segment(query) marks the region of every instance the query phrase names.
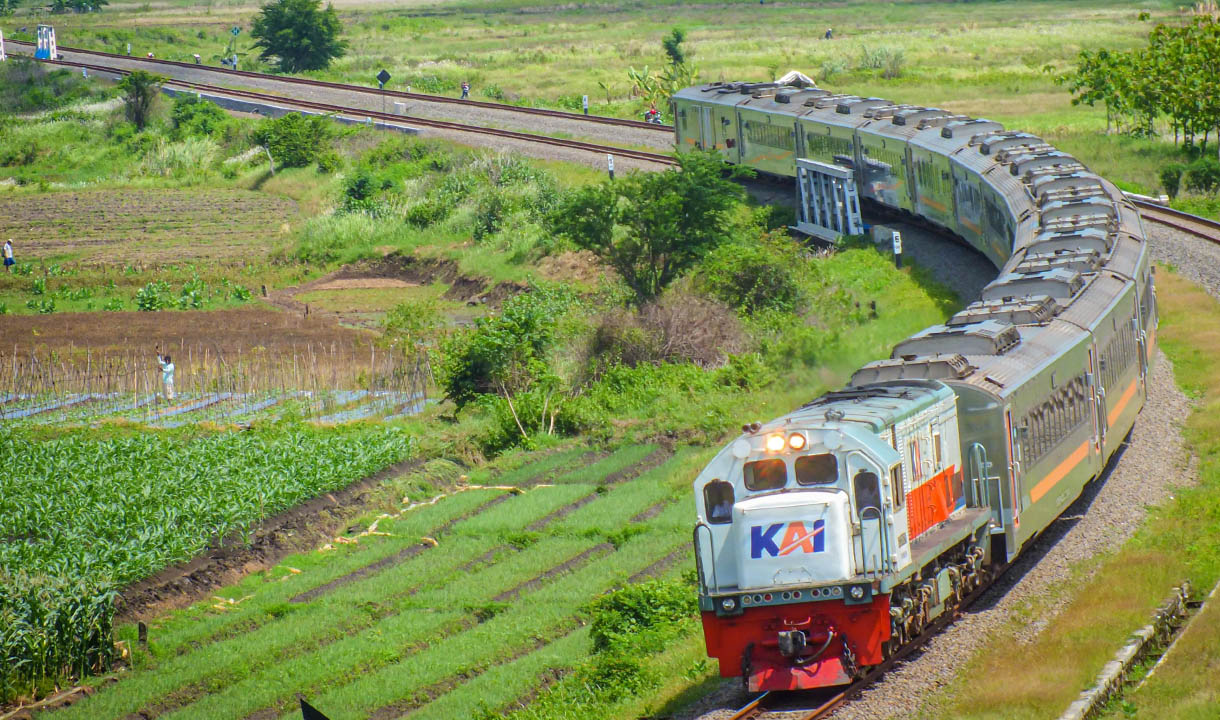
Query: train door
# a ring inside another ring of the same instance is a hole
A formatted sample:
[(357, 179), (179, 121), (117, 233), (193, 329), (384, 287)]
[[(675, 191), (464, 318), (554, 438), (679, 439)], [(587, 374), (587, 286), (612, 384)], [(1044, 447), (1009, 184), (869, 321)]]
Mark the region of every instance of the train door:
[(859, 452), (851, 452), (847, 458), (848, 476), (851, 480), (854, 522), (858, 530), (853, 540), (853, 550), (856, 574), (871, 575), (887, 572), (890, 564), (891, 545), (888, 541), (880, 467)]
[(1023, 503), (1023, 465), (1022, 448), (1016, 437), (1017, 429), (1012, 422), (1011, 409), (1005, 411), (1005, 427), (1007, 438), (1010, 483), (1012, 522), (1013, 527), (1019, 529), (1020, 525), (1020, 513)]
[(1089, 348), (1089, 365), (1088, 380), (1092, 402), (1094, 425), (1094, 442), (1099, 453), (1105, 445), (1107, 424), (1106, 419), (1106, 394), (1100, 378), (1096, 344)]
[(712, 121), (712, 108), (705, 106), (699, 106), (699, 118), (700, 136), (701, 142), (700, 147), (703, 149), (711, 149), (716, 147), (716, 141), (714, 135), (714, 125)]

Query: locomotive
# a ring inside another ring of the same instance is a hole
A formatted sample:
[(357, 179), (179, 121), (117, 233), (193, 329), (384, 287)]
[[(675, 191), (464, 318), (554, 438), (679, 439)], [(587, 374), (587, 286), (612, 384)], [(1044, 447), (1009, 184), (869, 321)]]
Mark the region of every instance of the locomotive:
[(1139, 213), (1115, 186), (1032, 134), (1004, 130), (998, 123), (938, 110), (778, 83), (715, 83), (683, 89), (671, 98), (677, 146), (715, 149), (728, 161), (781, 177), (798, 177), (798, 158), (848, 169), (858, 197), (892, 211), (917, 216), (984, 254), (1000, 271), (979, 298), (942, 325), (930, 327), (896, 345), (890, 357), (856, 370), (847, 387), (830, 392), (778, 419), (750, 424), (693, 481), (697, 518), (693, 533), (705, 643), (724, 677), (740, 676), (749, 691), (809, 689), (850, 683), (924, 630), (1014, 558), (1096, 478), (1127, 436), (1146, 397), (1146, 376), (1153, 357), (1157, 317), (1152, 271)]

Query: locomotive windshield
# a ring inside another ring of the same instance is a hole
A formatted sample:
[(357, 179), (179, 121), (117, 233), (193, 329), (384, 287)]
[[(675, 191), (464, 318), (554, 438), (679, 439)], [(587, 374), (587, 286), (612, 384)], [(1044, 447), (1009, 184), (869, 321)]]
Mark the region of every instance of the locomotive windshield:
[(745, 463), (743, 468), (744, 482), (747, 489), (753, 491), (760, 491), (778, 489), (784, 487), (787, 481), (787, 471), (785, 461), (780, 458), (774, 458)]
[(795, 462), (795, 471), (797, 483), (804, 486), (813, 485), (834, 484), (838, 479), (838, 463), (836, 458), (833, 454), (825, 453), (798, 457)]
[(732, 516), (732, 507), (734, 503), (733, 484), (719, 480), (714, 480), (706, 485), (704, 489), (704, 499), (709, 521), (717, 524), (731, 522)]
[(857, 513), (862, 516), (865, 510), (869, 508), (880, 510), (881, 504), (880, 486), (878, 476), (873, 472), (861, 469), (853, 478), (853, 486), (857, 507)]

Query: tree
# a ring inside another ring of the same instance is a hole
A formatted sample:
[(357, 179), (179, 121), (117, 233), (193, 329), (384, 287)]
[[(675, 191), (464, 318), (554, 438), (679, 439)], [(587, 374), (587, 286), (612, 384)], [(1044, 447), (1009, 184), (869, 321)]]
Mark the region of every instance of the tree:
[(730, 216), (744, 198), (745, 192), (732, 178), (752, 176), (750, 169), (726, 164), (714, 150), (675, 154), (679, 167), (658, 173), (633, 173), (617, 183), (609, 181), (577, 190), (564, 199), (550, 218), (554, 230), (614, 268), (633, 293), (635, 302), (640, 305), (656, 297), (673, 281), (714, 248), (731, 237), (734, 225)]
[(685, 49), (681, 46), (685, 39), (685, 32), (680, 28), (676, 27), (671, 30), (670, 35), (666, 36), (662, 41), (663, 48), (670, 61), (671, 65), (683, 65), (686, 61), (686, 56)]
[(339, 38), (341, 27), (337, 13), (331, 4), (321, 10), (321, 0), (274, 0), (263, 7), (253, 22), (251, 34), (256, 40), (254, 47), (261, 48), (260, 59), (274, 63), (280, 72), (292, 73), (327, 68), (333, 59), (343, 56), (348, 44)]
[(120, 81), (117, 86), (121, 93), (127, 119), (135, 125), (139, 130), (143, 130), (150, 118), (152, 106), (166, 78), (140, 70), (134, 70)]

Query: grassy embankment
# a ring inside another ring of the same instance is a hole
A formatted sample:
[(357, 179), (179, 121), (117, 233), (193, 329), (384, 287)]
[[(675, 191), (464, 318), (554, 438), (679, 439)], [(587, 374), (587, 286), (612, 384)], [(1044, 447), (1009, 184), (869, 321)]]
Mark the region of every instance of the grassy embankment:
[[(1072, 598), (1029, 644), (1005, 641), (1009, 634), (1037, 618), (1045, 601), (1032, 601), (967, 667), (956, 682), (930, 700), (923, 713), (928, 717), (1029, 719), (1055, 717), (1087, 687), (1133, 631), (1148, 623), (1156, 607), (1167, 598), (1170, 588), (1186, 579), (1206, 592), (1220, 577), (1220, 376), (1216, 350), (1220, 345), (1220, 303), (1173, 272), (1161, 272), (1157, 278), (1161, 323), (1157, 340), (1173, 364), (1178, 385), (1197, 403), (1184, 429), (1189, 448), (1199, 459), (1199, 485), (1175, 490), (1172, 500), (1151, 510), (1143, 528), (1125, 545), (1074, 567), (1072, 578), (1053, 594)], [(1216, 634), (1207, 635), (1216, 618), (1214, 607), (1200, 622), (1149, 685), (1116, 708), (1113, 717), (1181, 718), (1214, 717), (1218, 707), (1213, 685), (1205, 680), (1214, 676)]]
[[(727, 2), (715, 8), (685, 6), (665, 0), (630, 5), (593, 4), (540, 12), (534, 3), (472, 0), (392, 8), (351, 2), (339, 7), (354, 48), (318, 78), (368, 85), (383, 66), (394, 77), (389, 87), (456, 95), (463, 79), (473, 83), (474, 97), (578, 110), (581, 95), (589, 95), (593, 113), (636, 117), (646, 105), (632, 94), (626, 70), (664, 64), (659, 39), (675, 24), (688, 30), (687, 43), (703, 79), (760, 79), (793, 69), (803, 70), (828, 88), (948, 109), (997, 119), (1015, 128), (1035, 132), (1082, 158), (1094, 170), (1138, 192), (1160, 192), (1157, 168), (1179, 156), (1171, 144), (1105, 134), (1104, 110), (1072, 106), (1068, 95), (1043, 68), (1068, 69), (1081, 49), (1125, 49), (1141, 44), (1153, 23), (1180, 19), (1178, 3), (1034, 2), (1004, 3), (850, 2), (832, 6)], [(187, 60), (195, 51), (207, 58), (221, 50), (234, 23), (246, 27), (256, 9), (251, 2), (222, 6), (177, 2), (153, 8), (117, 4), (102, 14), (57, 18), (61, 44), (121, 52), (128, 41), (137, 55), (153, 50), (158, 57)], [(833, 42), (819, 39), (828, 25), (836, 30)], [(1149, 23), (1136, 19), (1142, 9), (1152, 12)], [(242, 34), (238, 45), (247, 49), (252, 39)], [(257, 67), (253, 53), (246, 58), (247, 68)]]

